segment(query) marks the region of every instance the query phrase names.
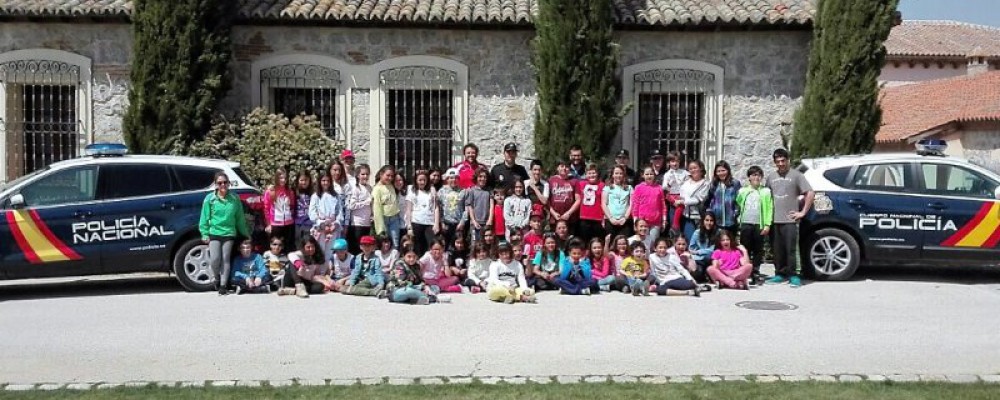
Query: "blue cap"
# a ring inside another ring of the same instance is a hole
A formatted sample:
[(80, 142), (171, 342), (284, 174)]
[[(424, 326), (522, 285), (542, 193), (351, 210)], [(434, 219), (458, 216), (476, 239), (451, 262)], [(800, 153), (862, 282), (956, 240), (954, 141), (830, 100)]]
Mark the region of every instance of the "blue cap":
[(341, 251), (346, 250), (348, 249), (348, 245), (346, 240), (344, 239), (336, 239), (333, 244), (332, 249), (335, 251)]

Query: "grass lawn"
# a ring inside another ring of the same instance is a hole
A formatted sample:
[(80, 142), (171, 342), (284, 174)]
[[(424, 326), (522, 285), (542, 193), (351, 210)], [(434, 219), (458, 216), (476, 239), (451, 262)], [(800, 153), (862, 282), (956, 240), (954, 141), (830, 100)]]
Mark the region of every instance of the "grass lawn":
[(552, 384), (493, 385), (477, 384), (462, 385), (362, 386), (305, 386), (246, 388), (166, 388), (158, 387), (79, 391), (67, 390), (15, 392), (0, 391), (0, 399), (205, 399), (378, 399), (382, 400), (405, 399), (479, 399), (490, 400), (513, 399), (703, 399), (902, 399), (910, 400), (919, 399), (1000, 399), (1000, 385), (992, 384), (907, 383), (820, 383), (812, 382), (790, 383), (718, 383), (697, 382), (686, 384), (572, 384), (568, 385)]

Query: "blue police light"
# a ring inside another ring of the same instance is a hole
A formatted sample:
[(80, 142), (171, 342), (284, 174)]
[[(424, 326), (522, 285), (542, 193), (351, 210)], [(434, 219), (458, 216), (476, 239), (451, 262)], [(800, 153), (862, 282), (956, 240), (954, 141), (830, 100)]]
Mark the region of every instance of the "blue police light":
[(85, 147), (84, 151), (85, 155), (97, 157), (116, 156), (123, 156), (128, 153), (128, 149), (126, 145), (119, 143), (95, 143)]
[(916, 146), (918, 154), (925, 155), (943, 155), (948, 146), (944, 140), (938, 139), (922, 139), (917, 142)]

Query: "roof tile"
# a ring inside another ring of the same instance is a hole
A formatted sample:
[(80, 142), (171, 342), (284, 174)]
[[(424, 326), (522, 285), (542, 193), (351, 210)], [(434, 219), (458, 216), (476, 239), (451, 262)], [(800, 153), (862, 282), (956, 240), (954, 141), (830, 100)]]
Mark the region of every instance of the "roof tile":
[(935, 57), (966, 57), (972, 55), (978, 47), (983, 56), (994, 57), (1000, 57), (1000, 27), (994, 27), (951, 21), (903, 21), (903, 23), (893, 28), (885, 44), (889, 57), (901, 57), (912, 56)]
[(1000, 71), (990, 71), (975, 75), (929, 81), (901, 86), (887, 87), (882, 90), (880, 102), (883, 109), (882, 124), (876, 136), (876, 142), (889, 142), (900, 141), (946, 124), (954, 122), (986, 121), (991, 120), (1000, 121)]
[[(435, 23), (440, 22), (484, 24), (530, 24), (538, 9), (538, 0), (238, 0), (240, 17), (256, 20), (306, 19), (310, 20), (344, 22), (354, 21)], [(802, 25), (811, 23), (819, 0), (612, 0), (615, 19), (621, 24), (658, 26), (733, 24), (744, 25), (767, 24), (787, 24)], [(79, 16), (127, 16), (132, 12), (133, 0), (0, 0), (0, 16), (31, 16), (54, 17)]]

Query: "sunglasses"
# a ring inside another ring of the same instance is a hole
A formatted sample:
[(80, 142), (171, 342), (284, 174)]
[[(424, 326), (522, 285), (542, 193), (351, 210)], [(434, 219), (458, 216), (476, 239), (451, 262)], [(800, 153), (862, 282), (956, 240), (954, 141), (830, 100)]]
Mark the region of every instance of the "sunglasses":
[(220, 186), (229, 185), (230, 182), (228, 181), (219, 181), (215, 183), (217, 184), (215, 185)]

